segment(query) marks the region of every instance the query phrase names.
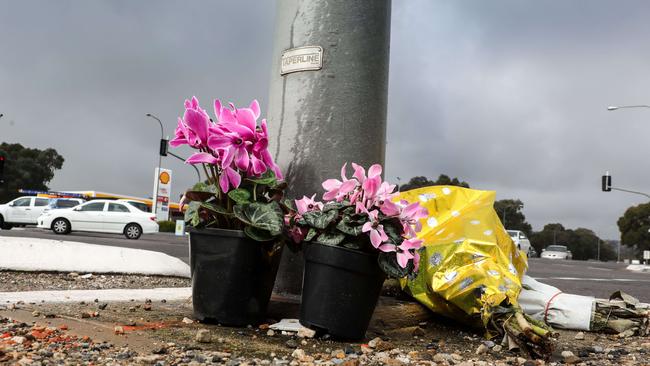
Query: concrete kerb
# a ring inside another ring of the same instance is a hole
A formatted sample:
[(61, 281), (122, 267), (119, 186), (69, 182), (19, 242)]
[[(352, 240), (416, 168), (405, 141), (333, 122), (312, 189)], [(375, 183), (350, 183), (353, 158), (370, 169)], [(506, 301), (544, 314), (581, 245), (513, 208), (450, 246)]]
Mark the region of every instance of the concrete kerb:
[(190, 270), (188, 265), (179, 259), (160, 252), (138, 249), (134, 249), (66, 241), (32, 238), (8, 237), (0, 237), (0, 246), (2, 253), (0, 257), (0, 270), (29, 271), (76, 272), (89, 273), (113, 273), (190, 277)]

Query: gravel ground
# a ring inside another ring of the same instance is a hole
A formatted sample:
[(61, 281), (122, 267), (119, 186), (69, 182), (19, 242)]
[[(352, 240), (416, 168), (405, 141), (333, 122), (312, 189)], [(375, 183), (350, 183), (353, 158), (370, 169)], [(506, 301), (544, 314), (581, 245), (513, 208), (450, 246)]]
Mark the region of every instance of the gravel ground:
[[(412, 327), (390, 331), (380, 337), (370, 334), (372, 338), (358, 343), (337, 342), (326, 337), (316, 338), (300, 338), (291, 333), (270, 332), (266, 323), (257, 327), (234, 328), (203, 324), (191, 321), (191, 303), (154, 303), (147, 309), (147, 303), (125, 303), (109, 303), (107, 307), (100, 304), (19, 304), (4, 310), (5, 317), (0, 316), (0, 364), (39, 365), (74, 365), (78, 364), (113, 365), (148, 364), (161, 365), (193, 365), (210, 364), (234, 366), (257, 365), (340, 365), (344, 366), (377, 365), (401, 366), (410, 365), (502, 366), (515, 365), (532, 366), (573, 364), (582, 365), (650, 365), (650, 339), (637, 337), (621, 338), (591, 333), (580, 335), (576, 332), (561, 331), (557, 344), (557, 348), (549, 361), (528, 360), (494, 342), (486, 341), (480, 333), (469, 332), (460, 325), (431, 321)], [(35, 322), (22, 322), (9, 319), (16, 308), (34, 312)], [(75, 330), (75, 323), (93, 327), (103, 325), (103, 333), (69, 334)], [(128, 340), (129, 346), (97, 340), (105, 338), (107, 331), (111, 336)], [(66, 325), (53, 325), (52, 320), (64, 321)], [(97, 314), (90, 317), (82, 315), (96, 310)]]
[(30, 272), (0, 271), (0, 292), (51, 290), (108, 289), (150, 288), (173, 287), (191, 287), (191, 279), (174, 277), (133, 275), (107, 274), (62, 273), (46, 272)]

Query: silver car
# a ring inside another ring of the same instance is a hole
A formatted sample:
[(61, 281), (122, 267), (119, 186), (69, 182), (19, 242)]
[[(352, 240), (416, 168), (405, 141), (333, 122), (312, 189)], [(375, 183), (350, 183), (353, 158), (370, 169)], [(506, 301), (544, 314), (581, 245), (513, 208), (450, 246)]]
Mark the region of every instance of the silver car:
[(550, 245), (542, 250), (540, 258), (553, 259), (558, 259), (571, 260), (572, 256), (571, 250), (570, 252), (567, 247), (563, 245)]

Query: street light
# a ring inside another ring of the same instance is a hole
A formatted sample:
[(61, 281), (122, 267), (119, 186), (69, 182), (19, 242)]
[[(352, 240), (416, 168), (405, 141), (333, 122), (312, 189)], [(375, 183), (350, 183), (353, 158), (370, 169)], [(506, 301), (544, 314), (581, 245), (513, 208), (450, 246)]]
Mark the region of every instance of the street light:
[[(158, 177), (156, 177), (153, 201), (152, 208), (152, 212), (156, 215), (157, 215), (158, 197), (157, 198), (158, 190)], [(150, 117), (158, 121), (161, 131), (161, 140), (165, 139), (164, 138), (164, 129), (162, 123), (160, 119), (154, 115), (150, 113), (147, 113), (146, 116)], [(162, 161), (162, 156), (163, 155), (159, 154), (158, 169), (158, 173), (156, 174), (160, 174), (161, 165)]]
[[(163, 126), (161, 120), (154, 115), (150, 113), (147, 113), (146, 116), (150, 117), (158, 121), (159, 124), (161, 129), (161, 144), (164, 139), (164, 131)], [(185, 162), (186, 159), (184, 159), (177, 155), (168, 151), (166, 151), (166, 153), (184, 162)], [(193, 165), (191, 165), (197, 173), (198, 181), (201, 181), (200, 173), (197, 167)], [(161, 164), (161, 157), (162, 157), (159, 153), (159, 168)], [(166, 141), (165, 139), (165, 143), (167, 143)]]
[(609, 106), (608, 105), (607, 110), (612, 111), (625, 108), (650, 108), (650, 105), (628, 105), (624, 106)]

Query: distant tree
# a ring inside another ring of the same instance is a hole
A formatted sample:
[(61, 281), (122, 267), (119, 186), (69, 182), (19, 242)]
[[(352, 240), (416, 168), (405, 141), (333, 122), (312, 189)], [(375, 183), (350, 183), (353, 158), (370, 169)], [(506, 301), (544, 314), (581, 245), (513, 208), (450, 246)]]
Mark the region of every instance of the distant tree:
[(615, 259), (616, 255), (610, 246), (596, 235), (592, 230), (584, 228), (578, 228), (574, 230), (564, 228), (564, 226), (558, 223), (546, 224), (542, 231), (535, 232), (530, 236), (531, 244), (539, 254), (543, 249), (550, 245), (565, 245), (572, 253), (573, 259), (579, 260), (596, 259), (598, 256), (598, 248), (600, 244), (600, 260), (606, 260)]
[(468, 183), (464, 181), (461, 181), (457, 178), (451, 178), (445, 174), (441, 174), (436, 181), (433, 181), (428, 178), (424, 176), (417, 176), (410, 179), (410, 181), (404, 184), (399, 187), (400, 191), (405, 191), (418, 188), (436, 185), (445, 185), (458, 186), (466, 188), (470, 187)]
[(529, 238), (532, 233), (532, 226), (527, 222), (522, 210), (524, 206), (522, 201), (518, 199), (504, 199), (495, 202), (494, 207), (505, 227), (509, 230), (519, 230), (524, 232)]
[(628, 208), (625, 212), (623, 216), (619, 218), (617, 222), (621, 236), (621, 244), (627, 246), (636, 246), (637, 251), (650, 250), (650, 232), (647, 231), (650, 229), (650, 203), (646, 203)]
[(5, 156), (4, 173), (4, 183), (0, 185), (0, 203), (4, 203), (19, 196), (18, 189), (48, 190), (47, 184), (53, 179), (55, 170), (61, 169), (64, 159), (56, 150), (50, 148), (43, 150), (28, 148), (24, 147), (20, 144), (14, 144), (2, 143), (0, 146), (0, 155)]

